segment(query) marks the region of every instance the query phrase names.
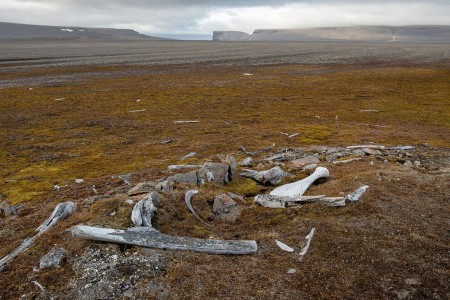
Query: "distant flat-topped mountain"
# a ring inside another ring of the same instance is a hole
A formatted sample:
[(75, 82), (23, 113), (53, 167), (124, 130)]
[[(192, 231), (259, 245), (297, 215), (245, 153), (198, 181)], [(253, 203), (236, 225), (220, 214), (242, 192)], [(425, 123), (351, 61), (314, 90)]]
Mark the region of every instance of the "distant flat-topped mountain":
[(245, 33), (236, 34), (236, 32), (221, 32), (221, 34), (213, 36), (213, 40), (220, 41), (230, 41), (229, 36), (241, 37), (240, 40), (251, 41), (367, 41), (386, 42), (390, 41), (409, 42), (429, 42), (450, 43), (450, 26), (414, 25), (410, 26), (359, 26), (337, 27), (306, 28), (304, 29), (256, 29), (253, 34), (244, 39)]
[(0, 22), (0, 39), (105, 39), (117, 39), (140, 40), (167, 40), (162, 38), (144, 35), (130, 29), (97, 28), (65, 26), (55, 26), (33, 25), (13, 23)]
[(251, 35), (247, 33), (239, 31), (214, 31), (213, 34), (213, 41), (244, 41), (248, 39)]

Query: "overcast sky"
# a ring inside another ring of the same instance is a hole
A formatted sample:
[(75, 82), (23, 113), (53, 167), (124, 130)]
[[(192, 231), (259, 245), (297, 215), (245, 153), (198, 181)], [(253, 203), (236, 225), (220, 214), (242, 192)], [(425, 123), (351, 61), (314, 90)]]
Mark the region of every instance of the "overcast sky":
[(131, 28), (143, 33), (151, 35), (188, 34), (211, 35), (213, 30), (236, 30), (251, 33), (254, 29), (273, 28), (291, 28), (357, 25), (404, 25), (431, 24), (450, 25), (450, 0), (430, 0), (426, 1), (412, 0), (297, 0), (185, 0), (0, 0), (0, 21), (32, 24), (101, 27)]

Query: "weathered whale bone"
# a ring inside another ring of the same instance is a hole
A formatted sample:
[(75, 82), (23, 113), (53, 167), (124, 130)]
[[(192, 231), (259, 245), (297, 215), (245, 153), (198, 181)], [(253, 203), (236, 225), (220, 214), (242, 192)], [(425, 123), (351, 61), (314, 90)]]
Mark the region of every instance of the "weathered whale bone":
[(26, 239), (13, 251), (9, 254), (4, 257), (0, 260), (0, 272), (4, 267), (5, 265), (13, 260), (17, 256), (21, 253), (25, 251), (34, 244), (37, 238), (38, 238), (45, 232), (52, 227), (61, 220), (65, 219), (69, 216), (74, 212), (76, 208), (76, 204), (70, 201), (67, 202), (59, 203), (55, 208), (49, 218), (42, 223), (42, 224), (35, 230), (39, 232), (35, 235)]
[[(80, 225), (75, 226), (72, 230), (72, 234), (77, 237), (100, 241), (163, 249), (174, 250), (189, 250), (199, 252), (214, 254), (233, 254), (237, 255), (252, 254), (257, 251), (257, 246), (256, 241), (250, 240), (233, 241), (231, 240), (211, 240), (195, 238), (172, 236), (164, 234), (152, 227), (151, 220), (153, 213), (157, 210), (156, 205), (158, 204), (155, 200), (155, 196), (149, 195), (137, 203), (132, 213), (133, 223), (138, 226), (123, 230), (93, 227)], [(191, 191), (189, 198), (196, 192)]]
[(137, 227), (126, 230), (121, 230), (105, 228), (101, 228), (78, 225), (72, 229), (72, 233), (77, 237), (100, 241), (116, 243), (171, 250), (190, 250), (195, 252), (199, 252), (213, 254), (230, 254), (239, 255), (252, 254), (257, 251), (257, 246), (256, 241), (250, 240), (230, 241), (232, 240), (212, 240), (195, 238), (172, 236), (161, 233), (155, 229), (146, 227)]
[(315, 181), (320, 178), (324, 178), (329, 177), (329, 172), (327, 168), (321, 167), (317, 167), (315, 171), (309, 176), (301, 180), (291, 183), (280, 186), (271, 191), (270, 194), (272, 196), (290, 196), (288, 197), (302, 196), (306, 191), (313, 183)]
[(190, 190), (186, 192), (185, 197), (185, 202), (187, 206), (192, 213), (199, 221), (208, 226), (212, 226), (211, 225), (202, 220), (198, 214), (195, 211), (192, 205), (191, 200), (192, 196), (198, 193), (198, 190)]
[(311, 203), (316, 203), (329, 206), (345, 206), (346, 197), (325, 197), (324, 195), (312, 196), (283, 196), (261, 195), (257, 195), (254, 199), (254, 201), (262, 206), (269, 208), (283, 208), (294, 205), (298, 204)]
[(239, 175), (244, 177), (251, 178), (260, 183), (265, 185), (268, 184), (275, 185), (279, 183), (287, 176), (292, 176), (292, 174), (285, 172), (278, 166), (275, 167), (264, 171), (257, 171), (246, 169), (242, 170), (245, 171), (239, 174)]

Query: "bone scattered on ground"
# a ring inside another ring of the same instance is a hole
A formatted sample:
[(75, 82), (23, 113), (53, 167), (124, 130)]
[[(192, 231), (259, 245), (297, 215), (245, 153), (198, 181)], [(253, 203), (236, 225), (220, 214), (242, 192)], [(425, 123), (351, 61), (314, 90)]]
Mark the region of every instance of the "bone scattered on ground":
[(276, 239), (275, 241), (278, 247), (283, 250), (287, 252), (294, 252), (294, 249), (291, 247), (280, 241)]
[(12, 252), (4, 257), (0, 261), (0, 272), (4, 267), (4, 266), (14, 259), (17, 256), (26, 250), (33, 245), (36, 240), (44, 233), (52, 227), (61, 220), (64, 220), (74, 212), (76, 208), (76, 204), (72, 202), (68, 201), (68, 202), (59, 203), (55, 208), (52, 213), (50, 217), (41, 224), (41, 225), (35, 230), (39, 232), (35, 235), (26, 239)]
[(301, 250), (299, 254), (299, 255), (303, 257), (307, 252), (310, 246), (313, 236), (315, 232), (315, 228), (312, 228), (308, 235), (305, 238), (307, 242), (306, 243), (306, 244)]
[(190, 190), (186, 192), (185, 197), (185, 202), (188, 208), (191, 212), (199, 221), (208, 226), (212, 226), (211, 225), (202, 220), (198, 214), (195, 211), (192, 205), (191, 200), (191, 199), (194, 195), (198, 194), (198, 190)]

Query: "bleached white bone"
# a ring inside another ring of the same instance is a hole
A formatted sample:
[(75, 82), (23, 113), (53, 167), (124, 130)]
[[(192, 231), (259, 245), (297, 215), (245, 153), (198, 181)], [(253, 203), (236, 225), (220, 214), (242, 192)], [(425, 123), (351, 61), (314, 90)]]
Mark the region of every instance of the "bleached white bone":
[(312, 239), (315, 232), (315, 228), (312, 228), (310, 232), (305, 238), (307, 241), (306, 245), (302, 249), (299, 254), (300, 256), (304, 256), (308, 250)]
[(306, 191), (313, 183), (315, 181), (320, 178), (324, 178), (329, 177), (329, 172), (327, 168), (321, 167), (317, 167), (315, 171), (309, 176), (301, 180), (297, 181), (293, 183), (286, 184), (276, 188), (270, 192), (270, 195), (275, 196), (290, 196), (288, 197), (302, 196)]
[(43, 222), (36, 230), (38, 233), (31, 237), (27, 238), (12, 252), (1, 259), (0, 260), (0, 272), (4, 267), (5, 265), (11, 261), (17, 256), (31, 247), (38, 238), (49, 229), (55, 225), (59, 221), (65, 219), (69, 216), (74, 212), (76, 208), (76, 204), (70, 201), (66, 202), (60, 203), (55, 207), (50, 217)]
[(280, 241), (276, 240), (275, 241), (276, 243), (279, 248), (285, 251), (290, 252), (294, 252), (294, 249), (291, 247)]
[(192, 205), (191, 201), (191, 197), (196, 194), (198, 194), (198, 190), (190, 190), (186, 192), (185, 197), (185, 202), (187, 206), (194, 216), (200, 221), (204, 224), (208, 226), (212, 226), (211, 225), (202, 220), (198, 214), (195, 211)]

